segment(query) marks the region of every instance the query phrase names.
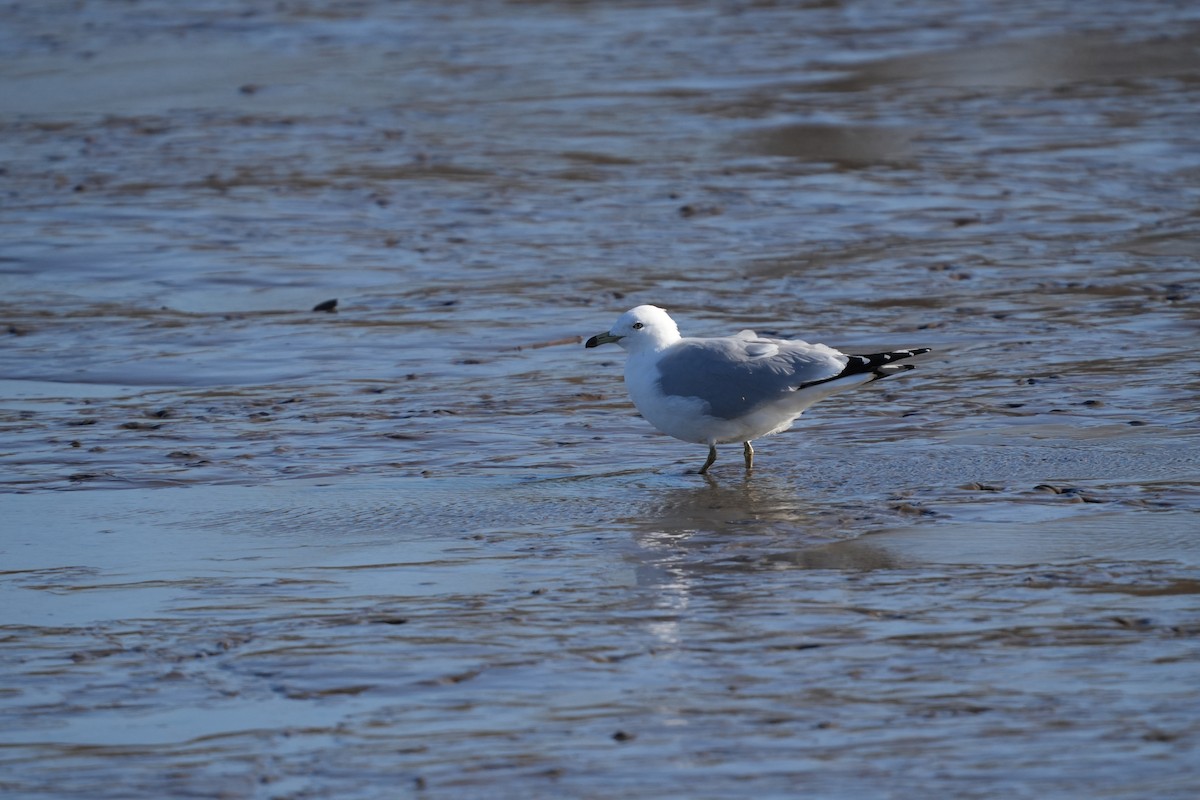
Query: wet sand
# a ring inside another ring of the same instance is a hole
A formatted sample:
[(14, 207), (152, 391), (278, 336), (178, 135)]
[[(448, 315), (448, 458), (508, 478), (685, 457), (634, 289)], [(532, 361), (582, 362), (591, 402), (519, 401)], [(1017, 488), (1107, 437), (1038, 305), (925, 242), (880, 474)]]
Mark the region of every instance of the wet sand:
[[(705, 5), (562, 3), (244, 5), (213, 2), (13, 6), (0, 41), (3, 213), (0, 217), (0, 638), (0, 788), (7, 797), (1047, 797), (1192, 798), (1200, 788), (1200, 447), (1197, 374), (1200, 13), (1178, 3), (1041, 4), (1026, 13), (944, 4)], [(755, 473), (746, 476), (736, 447), (725, 448), (709, 479), (695, 474), (704, 450), (660, 436), (635, 415), (622, 389), (619, 350), (584, 351), (581, 341), (642, 301), (666, 306), (688, 333), (715, 335), (748, 327), (854, 350), (931, 346), (914, 374), (818, 404), (790, 432), (758, 442)]]

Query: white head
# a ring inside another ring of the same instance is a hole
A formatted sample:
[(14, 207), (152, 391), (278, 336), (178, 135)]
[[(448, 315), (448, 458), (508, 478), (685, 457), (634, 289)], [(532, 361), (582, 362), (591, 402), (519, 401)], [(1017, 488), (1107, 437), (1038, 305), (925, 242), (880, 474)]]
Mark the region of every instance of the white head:
[(652, 305), (640, 305), (624, 313), (609, 331), (592, 337), (585, 344), (589, 348), (608, 343), (616, 343), (629, 352), (634, 352), (645, 349), (658, 350), (675, 342), (680, 338), (677, 326), (665, 310)]

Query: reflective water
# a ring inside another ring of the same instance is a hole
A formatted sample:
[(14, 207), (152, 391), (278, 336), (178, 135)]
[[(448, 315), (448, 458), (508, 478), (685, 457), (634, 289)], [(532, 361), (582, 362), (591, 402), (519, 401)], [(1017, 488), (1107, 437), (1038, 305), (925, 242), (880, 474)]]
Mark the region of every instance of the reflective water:
[[(0, 311), (0, 660), (0, 788), (11, 797), (644, 797), (1193, 796), (1200, 786), (1200, 581), (1197, 332), (1200, 10), (1175, 2), (1038, 3), (1024, 8), (948, 3), (458, 3), (48, 3), (6, 7), (0, 40)], [(755, 473), (745, 476), (736, 447), (725, 449), (709, 480), (695, 474), (704, 450), (654, 434), (623, 395), (619, 350), (584, 351), (580, 342), (641, 301), (667, 306), (688, 333), (719, 334), (747, 327), (851, 349), (932, 346), (913, 375), (817, 405), (791, 432), (759, 442)]]

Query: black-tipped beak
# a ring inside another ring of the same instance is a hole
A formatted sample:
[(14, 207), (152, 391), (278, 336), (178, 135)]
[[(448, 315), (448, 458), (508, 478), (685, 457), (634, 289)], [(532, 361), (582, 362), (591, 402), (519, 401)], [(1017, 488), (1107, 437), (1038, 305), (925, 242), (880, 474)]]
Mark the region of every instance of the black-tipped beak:
[(603, 344), (612, 343), (619, 341), (623, 337), (611, 335), (608, 331), (591, 337), (585, 344), (585, 348), (593, 348)]

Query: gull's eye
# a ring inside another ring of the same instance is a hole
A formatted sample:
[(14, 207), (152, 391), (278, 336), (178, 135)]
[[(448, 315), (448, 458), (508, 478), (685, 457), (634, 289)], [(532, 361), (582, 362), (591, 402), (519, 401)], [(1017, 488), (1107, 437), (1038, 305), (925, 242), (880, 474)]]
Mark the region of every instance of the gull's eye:
[(643, 323), (639, 322), (637, 322), (632, 325), (633, 330), (639, 330), (643, 328), (644, 327)]

